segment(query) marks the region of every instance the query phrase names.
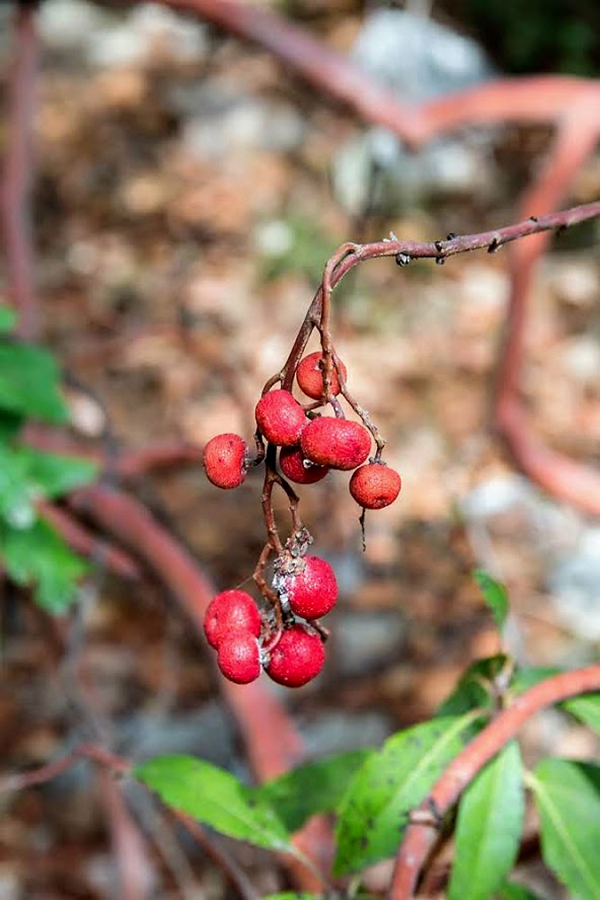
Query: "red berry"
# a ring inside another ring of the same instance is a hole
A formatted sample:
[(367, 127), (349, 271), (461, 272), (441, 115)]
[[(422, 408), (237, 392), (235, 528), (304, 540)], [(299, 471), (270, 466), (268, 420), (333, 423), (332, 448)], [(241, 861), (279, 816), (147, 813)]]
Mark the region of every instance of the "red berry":
[(222, 674), (231, 681), (240, 684), (247, 684), (259, 677), (261, 671), (260, 656), (260, 647), (255, 636), (246, 631), (232, 631), (224, 638), (219, 647), (217, 661)]
[(270, 660), (266, 668), (267, 673), (275, 682), (290, 687), (299, 687), (311, 680), (320, 672), (324, 664), (325, 654), (322, 642), (318, 634), (308, 627), (298, 624), (283, 633), (278, 643), (272, 652)]
[(245, 479), (247, 470), (248, 450), (247, 444), (239, 435), (231, 433), (224, 433), (216, 436), (209, 441), (204, 448), (203, 461), (207, 477), (212, 484), (223, 489), (231, 489), (240, 485)]
[(350, 480), (349, 487), (350, 493), (359, 505), (368, 509), (381, 509), (393, 503), (401, 490), (401, 477), (396, 471), (381, 463), (374, 463), (359, 467), (353, 474)]
[[(279, 461), (282, 472), (289, 480), (299, 484), (312, 484), (317, 482), (326, 476), (329, 470), (328, 468), (317, 465), (306, 460), (299, 445), (291, 447), (283, 447), (280, 452)], [(308, 461), (308, 465), (304, 464)]]
[(334, 607), (338, 594), (338, 587), (333, 569), (326, 561), (318, 557), (309, 555), (305, 557), (305, 567), (296, 575), (288, 576), (283, 583), (291, 609), (297, 615), (307, 619), (315, 619), (325, 615)]
[[(308, 355), (302, 359), (298, 365), (296, 374), (298, 385), (307, 396), (317, 400), (321, 399), (324, 393), (323, 368), (323, 360), (321, 350)], [(333, 367), (331, 382), (331, 386), (333, 395), (339, 394), (341, 389), (337, 373)], [(340, 360), (339, 365), (344, 381), (346, 381), (347, 373), (346, 367)]]
[(208, 641), (214, 648), (218, 648), (223, 640), (229, 633), (234, 631), (238, 632), (242, 631), (256, 637), (260, 636), (261, 626), (261, 617), (253, 598), (246, 592), (234, 589), (225, 591), (215, 596), (211, 601), (206, 611), (204, 621), (204, 630)]
[(369, 455), (371, 444), (370, 434), (364, 426), (356, 422), (340, 418), (322, 417), (312, 420), (303, 431), (301, 439), (301, 448), (306, 457), (317, 464), (343, 470), (351, 470), (362, 464)]
[(281, 446), (290, 446), (298, 444), (302, 432), (307, 422), (303, 408), (288, 390), (278, 389), (269, 392), (262, 396), (256, 407), (255, 414), (259, 429), (268, 442)]

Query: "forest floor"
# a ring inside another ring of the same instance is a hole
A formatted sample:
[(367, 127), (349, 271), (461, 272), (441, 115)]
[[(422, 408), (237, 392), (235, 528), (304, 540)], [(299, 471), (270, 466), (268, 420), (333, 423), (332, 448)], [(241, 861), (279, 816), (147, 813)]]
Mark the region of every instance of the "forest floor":
[[(364, 127), (282, 71), (272, 57), (195, 25), (189, 55), (182, 60), (177, 39), (157, 32), (134, 58), (90, 59), (82, 41), (62, 48), (46, 38), (36, 128), (35, 234), (38, 293), (43, 306), (44, 338), (74, 381), (69, 394), (75, 433), (92, 444), (106, 426), (119, 446), (137, 449), (158, 438), (180, 437), (201, 446), (217, 432), (236, 431), (251, 439), (254, 404), (266, 379), (281, 367), (332, 250), (346, 240), (380, 239), (389, 233), (420, 240), (483, 230), (515, 221), (515, 199), (540, 160), (547, 135), (542, 129), (498, 129), (490, 138), (487, 161), (495, 180), (482, 189), (405, 203), (392, 214), (349, 215), (333, 195), (331, 172), (341, 146)], [(314, 549), (333, 562), (342, 598), (328, 622), (332, 632), (324, 673), (299, 692), (282, 692), (312, 756), (381, 743), (393, 731), (431, 716), (469, 661), (499, 650), (497, 634), (471, 572), (485, 567), (506, 582), (513, 612), (506, 643), (527, 664), (572, 665), (589, 660), (600, 637), (599, 611), (569, 608), (569, 569), (598, 533), (575, 511), (546, 497), (519, 476), (488, 426), (491, 394), (507, 301), (507, 252), (456, 257), (441, 268), (425, 261), (400, 269), (388, 260), (366, 263), (334, 297), (334, 335), (354, 395), (367, 407), (388, 441), (386, 459), (403, 474), (403, 490), (396, 505), (367, 517), (364, 553), (356, 507), (342, 472), (300, 492), (303, 517), (314, 538)], [(94, 708), (124, 755), (139, 758), (166, 753), (192, 753), (247, 774), (243, 750), (216, 693), (205, 649), (151, 578), (132, 586), (100, 572), (91, 584), (81, 617), (81, 666), (94, 689)], [(550, 444), (583, 461), (600, 459), (600, 269), (593, 231), (582, 229), (555, 246), (541, 265), (531, 305), (523, 392), (537, 432)], [(51, 784), (11, 798), (0, 824), (0, 897), (4, 900), (64, 900), (112, 897), (114, 874), (97, 784), (79, 768)], [(59, 644), (47, 617), (14, 592), (6, 595), (0, 704), (0, 754), (7, 771), (40, 765), (63, 750), (68, 714), (61, 681)], [(261, 472), (253, 472), (236, 492), (219, 492), (208, 483), (199, 465), (144, 478), (136, 490), (194, 553), (220, 589), (246, 584), (265, 539), (260, 509)], [(584, 728), (548, 712), (525, 730), (526, 759), (548, 752), (587, 757), (598, 752), (598, 741)], [(281, 872), (262, 853), (225, 842), (264, 893), (281, 888)], [(350, 7), (318, 24), (334, 47), (349, 50), (360, 16)], [(224, 897), (221, 877), (201, 858), (191, 858), (200, 897)], [(572, 191), (573, 203), (595, 199), (600, 183), (600, 156), (581, 172)], [(154, 873), (150, 896), (178, 897), (177, 879), (165, 869)], [(530, 874), (545, 897), (562, 897), (557, 885), (532, 865)]]

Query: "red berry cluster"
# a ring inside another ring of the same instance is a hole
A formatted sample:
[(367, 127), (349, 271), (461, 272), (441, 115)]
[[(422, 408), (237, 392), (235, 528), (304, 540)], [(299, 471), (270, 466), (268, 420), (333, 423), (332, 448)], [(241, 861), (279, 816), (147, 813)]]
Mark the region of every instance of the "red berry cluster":
[[(207, 443), (204, 453), (205, 474), (214, 485), (228, 490), (242, 484), (250, 467), (266, 462), (265, 486), (262, 499), (269, 539), (253, 577), (266, 602), (260, 611), (250, 594), (239, 590), (226, 591), (216, 596), (207, 608), (205, 629), (208, 642), (218, 651), (218, 664), (223, 674), (232, 681), (244, 684), (255, 680), (263, 668), (274, 681), (293, 688), (305, 684), (320, 672), (325, 658), (323, 645), (328, 633), (318, 620), (334, 608), (338, 592), (334, 571), (324, 559), (306, 554), (312, 539), (298, 517), (298, 498), (289, 482), (306, 485), (322, 480), (331, 469), (353, 471), (349, 485), (350, 493), (364, 510), (385, 508), (395, 500), (401, 489), (400, 475), (380, 460), (383, 443), (367, 414), (350, 397), (345, 388), (347, 370), (331, 349), (309, 354), (297, 362), (294, 370), (298, 386), (313, 402), (303, 406), (285, 386), (275, 388), (276, 382), (286, 383), (281, 375), (269, 382), (255, 409), (257, 454), (253, 455), (245, 441), (236, 434), (220, 434)], [(279, 537), (271, 505), (271, 495), (274, 484), (282, 488), (289, 499), (293, 525), (292, 534), (284, 545)], [(347, 419), (337, 398), (341, 393), (362, 418), (363, 423)], [(265, 578), (266, 563), (272, 552), (275, 556), (270, 579)], [(315, 411), (329, 404), (335, 415), (323, 415)], [(367, 462), (374, 438), (377, 444), (376, 456)]]

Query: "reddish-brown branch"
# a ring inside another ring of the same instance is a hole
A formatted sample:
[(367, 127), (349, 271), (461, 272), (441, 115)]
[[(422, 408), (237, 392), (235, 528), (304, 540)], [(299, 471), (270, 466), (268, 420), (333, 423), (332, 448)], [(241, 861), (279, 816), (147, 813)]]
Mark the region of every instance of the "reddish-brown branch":
[[(540, 234), (528, 241), (516, 243), (511, 249), (511, 293), (504, 346), (500, 355), (494, 411), (495, 425), (519, 467), (526, 475), (553, 495), (572, 503), (588, 513), (600, 515), (600, 472), (576, 462), (547, 447), (533, 431), (519, 396), (519, 382), (524, 360), (524, 340), (527, 302), (532, 292), (536, 268), (548, 241), (549, 234)], [(542, 214), (554, 208), (561, 202), (571, 179), (595, 148), (600, 137), (600, 107), (584, 96), (571, 108), (562, 121), (545, 166), (537, 180), (525, 193), (520, 203), (521, 211)]]
[(34, 3), (17, 5), (15, 13), (14, 46), (14, 59), (10, 75), (8, 107), (8, 122), (6, 130), (6, 146), (1, 186), (3, 227), (6, 250), (9, 299), (19, 312), (18, 335), (31, 339), (37, 336), (40, 324), (39, 310), (34, 288), (34, 269), (31, 233), (30, 195), (33, 167), (32, 128), (38, 45)]
[(157, 441), (139, 449), (122, 449), (113, 457), (108, 455), (97, 446), (90, 446), (71, 436), (61, 429), (35, 422), (29, 422), (20, 436), (26, 445), (42, 452), (53, 452), (88, 459), (124, 478), (134, 478), (155, 470), (184, 465), (202, 465), (203, 447), (175, 438)]
[(100, 766), (97, 774), (100, 800), (105, 812), (110, 831), (113, 856), (116, 861), (118, 874), (118, 896), (124, 900), (144, 900), (149, 897), (150, 875), (152, 868), (149, 851), (141, 831), (128, 809), (120, 786), (116, 783), (112, 771)]
[(415, 812), (423, 814), (423, 822), (411, 824), (407, 829), (398, 854), (390, 894), (390, 900), (408, 900), (413, 896), (419, 874), (427, 856), (436, 839), (437, 833), (435, 826), (424, 823), (433, 809), (442, 816), (456, 803), (462, 792), (484, 765), (488, 762), (511, 740), (515, 737), (528, 719), (537, 712), (544, 708), (576, 695), (600, 689), (600, 663), (557, 675), (543, 681), (523, 693), (509, 708), (502, 712), (454, 759)]
[(72, 549), (93, 560), (120, 577), (132, 580), (141, 579), (142, 573), (139, 565), (132, 557), (120, 548), (113, 546), (104, 539), (94, 534), (83, 526), (67, 511), (47, 501), (38, 501), (37, 507), (42, 517), (58, 531)]
[(513, 122), (553, 122), (585, 91), (600, 104), (600, 86), (597, 82), (568, 76), (538, 76), (526, 78), (498, 80), (416, 107), (405, 104), (347, 57), (332, 50), (301, 28), (272, 13), (253, 5), (226, 0), (161, 0), (165, 5), (195, 15), (241, 38), (268, 50), (286, 66), (325, 94), (343, 103), (365, 122), (384, 127), (398, 135), (409, 147), (416, 148), (437, 135), (467, 125)]

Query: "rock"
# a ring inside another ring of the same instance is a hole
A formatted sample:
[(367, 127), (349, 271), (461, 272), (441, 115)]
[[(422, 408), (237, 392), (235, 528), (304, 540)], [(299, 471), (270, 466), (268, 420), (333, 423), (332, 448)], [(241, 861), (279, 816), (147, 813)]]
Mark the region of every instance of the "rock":
[(580, 638), (588, 642), (600, 641), (600, 527), (588, 527), (583, 532), (575, 550), (561, 559), (549, 572), (548, 583), (552, 593), (552, 604), (557, 614), (569, 629)]
[[(461, 138), (446, 138), (434, 141), (417, 154), (408, 154), (394, 134), (382, 128), (375, 128), (344, 145), (334, 162), (333, 177), (334, 189), (342, 205), (355, 215), (367, 208), (375, 208), (388, 213), (407, 203), (432, 194), (452, 194), (486, 190), (492, 179), (489, 136), (466, 131)], [(493, 69), (481, 48), (473, 41), (426, 17), (402, 10), (379, 9), (368, 16), (356, 42), (353, 55), (358, 65), (376, 80), (389, 87), (402, 103), (419, 103), (478, 84), (493, 76)]]

